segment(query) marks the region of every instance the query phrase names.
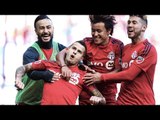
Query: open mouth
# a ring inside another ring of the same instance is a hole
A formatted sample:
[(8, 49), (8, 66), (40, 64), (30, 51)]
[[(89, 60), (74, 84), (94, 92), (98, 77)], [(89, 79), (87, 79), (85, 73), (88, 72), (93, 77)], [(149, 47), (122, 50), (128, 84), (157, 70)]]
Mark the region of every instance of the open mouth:
[(73, 55), (72, 55), (70, 56), (72, 60), (75, 56)]
[(128, 29), (128, 33), (131, 33), (135, 31), (132, 29)]
[(43, 36), (44, 41), (45, 40), (47, 40), (51, 37), (49, 36)]

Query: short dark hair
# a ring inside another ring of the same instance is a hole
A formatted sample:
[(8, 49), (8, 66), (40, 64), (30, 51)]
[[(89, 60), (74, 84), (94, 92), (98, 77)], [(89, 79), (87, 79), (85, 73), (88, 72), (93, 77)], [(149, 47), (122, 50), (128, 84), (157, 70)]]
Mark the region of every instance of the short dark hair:
[(40, 20), (45, 19), (47, 19), (52, 20), (46, 15), (40, 15), (38, 16), (37, 16), (34, 22), (34, 28), (36, 28), (36, 23)]
[(148, 24), (147, 15), (129, 15), (132, 16), (136, 16), (140, 18), (144, 21), (147, 26)]
[(82, 40), (77, 40), (79, 41), (75, 41), (77, 42), (83, 46), (84, 46), (85, 50), (84, 57), (87, 53), (87, 48), (85, 42)]
[(105, 28), (108, 30), (109, 29), (111, 29), (111, 33), (110, 33), (112, 36), (113, 32), (114, 26), (116, 23), (116, 21), (115, 16), (111, 15), (89, 15), (90, 22), (93, 24), (100, 22), (103, 22), (105, 24)]

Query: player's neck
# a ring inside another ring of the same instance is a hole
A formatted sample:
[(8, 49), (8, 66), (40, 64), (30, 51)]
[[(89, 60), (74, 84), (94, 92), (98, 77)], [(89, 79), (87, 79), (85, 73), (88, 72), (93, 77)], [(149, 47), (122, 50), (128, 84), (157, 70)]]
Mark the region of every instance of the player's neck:
[(139, 36), (139, 37), (132, 39), (132, 44), (137, 44), (144, 41), (145, 40), (144, 36)]

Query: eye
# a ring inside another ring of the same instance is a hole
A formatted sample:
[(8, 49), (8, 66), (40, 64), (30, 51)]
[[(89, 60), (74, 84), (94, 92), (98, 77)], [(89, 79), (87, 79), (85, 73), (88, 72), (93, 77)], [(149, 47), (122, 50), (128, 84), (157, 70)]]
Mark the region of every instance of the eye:
[(82, 54), (82, 51), (80, 50), (78, 50), (78, 53)]

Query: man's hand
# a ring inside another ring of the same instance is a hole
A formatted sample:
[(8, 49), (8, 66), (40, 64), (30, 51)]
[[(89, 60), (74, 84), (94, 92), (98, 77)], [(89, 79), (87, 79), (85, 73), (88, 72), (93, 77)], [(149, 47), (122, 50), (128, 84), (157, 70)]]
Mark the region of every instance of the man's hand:
[(100, 77), (101, 79), (101, 74), (97, 72), (93, 73), (95, 74), (90, 73), (86, 73), (83, 78), (85, 84), (88, 86), (92, 84), (101, 82)]
[(51, 81), (48, 82), (54, 82), (58, 80), (59, 80), (59, 79), (62, 75), (58, 72), (52, 71), (54, 70), (48, 70), (53, 73), (53, 76)]
[(91, 69), (91, 68), (84, 64), (82, 65), (84, 66), (86, 71), (90, 73), (95, 73), (95, 70)]
[(15, 86), (17, 89), (18, 90), (22, 90), (24, 87), (24, 83), (21, 81), (22, 77), (17, 75), (15, 79)]
[(72, 72), (66, 65), (61, 67), (61, 71), (62, 75), (61, 73), (62, 77), (66, 78), (66, 80), (69, 80), (72, 74)]
[(22, 82), (22, 78), (24, 75), (26, 70), (25, 66), (21, 66), (16, 69), (15, 78), (15, 87), (18, 89), (16, 90), (20, 90), (24, 88), (24, 83)]
[(91, 105), (105, 105), (106, 103), (106, 101), (104, 97), (91, 96), (90, 99)]

